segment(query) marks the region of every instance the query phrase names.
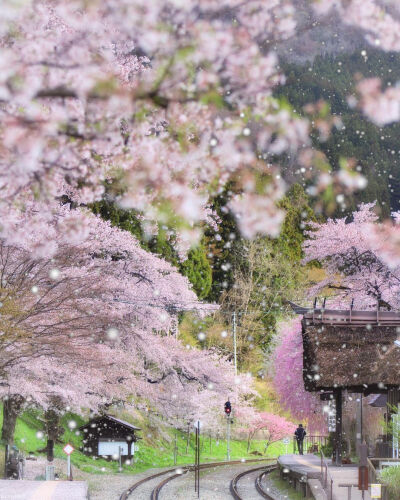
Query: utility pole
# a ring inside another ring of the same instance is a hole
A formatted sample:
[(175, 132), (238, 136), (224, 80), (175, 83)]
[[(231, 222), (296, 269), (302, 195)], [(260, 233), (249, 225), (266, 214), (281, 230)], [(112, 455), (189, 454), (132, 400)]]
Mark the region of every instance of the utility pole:
[(190, 422), (188, 422), (187, 436), (186, 443), (186, 456), (188, 453), (190, 437)]
[(195, 431), (196, 429), (195, 436), (195, 488), (195, 492), (197, 492), (197, 497), (200, 498), (200, 421), (195, 422)]
[(230, 431), (231, 419), (230, 415), (227, 415), (227, 453), (227, 461), (230, 461)]
[(229, 399), (225, 402), (224, 408), (225, 416), (227, 420), (227, 461), (230, 461), (230, 430), (232, 407), (231, 403), (230, 403)]
[(237, 349), (236, 322), (236, 311), (234, 311), (232, 315), (232, 321), (233, 337), (234, 357), (234, 367), (235, 375), (237, 375)]
[(174, 446), (174, 467), (177, 463), (177, 431), (178, 433), (177, 429), (175, 429)]

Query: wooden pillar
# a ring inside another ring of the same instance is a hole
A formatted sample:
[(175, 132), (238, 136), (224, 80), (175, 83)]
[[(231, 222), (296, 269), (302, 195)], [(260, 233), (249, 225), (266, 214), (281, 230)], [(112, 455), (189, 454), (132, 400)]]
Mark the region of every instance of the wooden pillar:
[(131, 460), (132, 458), (132, 446), (133, 442), (130, 438), (130, 440), (127, 440), (128, 450), (128, 459)]
[(359, 393), (358, 396), (357, 406), (356, 413), (356, 452), (359, 457), (359, 448), (363, 441), (363, 406), (362, 408), (363, 402), (363, 393)]
[(335, 461), (336, 465), (342, 465), (342, 389), (340, 388), (335, 390), (335, 395), (336, 417), (336, 422), (335, 443)]
[(388, 392), (388, 404), (390, 408), (389, 411), (392, 415), (393, 411), (392, 407), (397, 407), (400, 401), (400, 393), (399, 389), (389, 389)]
[[(393, 415), (398, 412), (399, 405), (400, 401), (400, 393), (399, 389), (393, 389), (388, 389), (388, 398), (387, 405), (388, 403), (387, 412), (387, 424), (390, 424)], [(398, 442), (398, 436), (396, 440), (392, 434), (388, 433), (387, 437), (388, 443), (390, 447), (387, 452), (388, 457), (393, 457), (397, 456)], [(394, 430), (397, 429), (397, 425), (393, 427)]]

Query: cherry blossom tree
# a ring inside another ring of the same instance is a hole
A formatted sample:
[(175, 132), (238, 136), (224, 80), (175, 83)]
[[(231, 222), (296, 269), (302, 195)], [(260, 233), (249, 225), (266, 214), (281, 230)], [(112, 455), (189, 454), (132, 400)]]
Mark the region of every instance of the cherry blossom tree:
[[(81, 204), (102, 196), (105, 181), (116, 200), (123, 206), (138, 209), (148, 221), (161, 220), (180, 225), (180, 243), (187, 246), (199, 232), (196, 224), (209, 218), (208, 199), (235, 176), (242, 194), (231, 201), (231, 209), (240, 216), (240, 224), (248, 235), (265, 231), (275, 234), (282, 217), (274, 203), (284, 187), (265, 161), (259, 161), (257, 150), (277, 153), (309, 144), (307, 121), (279, 108), (279, 103), (270, 97), (273, 87), (283, 81), (273, 47), (274, 40), (287, 38), (295, 32), (294, 10), (289, 2), (196, 2), (156, 1), (149, 5), (141, 0), (117, 3), (107, 0), (99, 10), (97, 2), (27, 1), (18, 9), (11, 0), (3, 6), (7, 12), (2, 23), (0, 95), (3, 103), (0, 116), (3, 147), (1, 157), (2, 199), (2, 217), (11, 220), (24, 202), (34, 194), (44, 200), (67, 194)], [(247, 224), (250, 203), (270, 213), (269, 227), (253, 213)], [(257, 117), (258, 127), (251, 129), (251, 117)], [(259, 182), (263, 177), (266, 190), (259, 190)], [(6, 221), (2, 232), (9, 234)]]
[(322, 224), (314, 224), (313, 231), (309, 231), (309, 239), (304, 244), (305, 262), (317, 260), (323, 263), (327, 276), (309, 292), (316, 295), (325, 288), (329, 287), (336, 292), (335, 303), (339, 305), (344, 303), (347, 308), (350, 300), (354, 298), (354, 306), (360, 309), (382, 307), (389, 309), (398, 307), (399, 303), (400, 268), (398, 259), (394, 259), (395, 249), (391, 243), (398, 233), (397, 225), (390, 224), (382, 225), (378, 223), (378, 218), (374, 211), (374, 203), (360, 205), (359, 209), (352, 214), (351, 218), (331, 219)]
[[(55, 398), (79, 412), (85, 407), (95, 409), (115, 401), (132, 401), (136, 404), (145, 404), (162, 412), (168, 418), (176, 415), (176, 406), (182, 415), (190, 407), (201, 413), (203, 405), (217, 404), (230, 391), (239, 399), (249, 390), (249, 382), (239, 377), (235, 385), (232, 365), (212, 352), (186, 348), (169, 333), (177, 312), (190, 309), (206, 315), (210, 307), (198, 301), (187, 280), (168, 263), (142, 250), (131, 234), (113, 227), (107, 222), (85, 211), (58, 205), (48, 229), (56, 243), (50, 257), (44, 252), (42, 258), (31, 252), (27, 240), (19, 246), (0, 241), (0, 262), (2, 315), (1, 320), (1, 395), (6, 398), (10, 417), (3, 434), (4, 439), (12, 440), (13, 424), (23, 401), (31, 401), (45, 408), (50, 408)], [(76, 224), (80, 233), (67, 236), (62, 229), (78, 218), (84, 218)], [(204, 400), (198, 396), (204, 392)]]
[(293, 423), (282, 417), (268, 412), (257, 412), (259, 411), (245, 409), (240, 411), (238, 416), (242, 416), (246, 419), (246, 425), (240, 430), (247, 432), (248, 437), (247, 452), (249, 452), (251, 441), (257, 433), (262, 434), (265, 439), (265, 452), (269, 446), (269, 445), (284, 438), (285, 437), (292, 436), (296, 427)]

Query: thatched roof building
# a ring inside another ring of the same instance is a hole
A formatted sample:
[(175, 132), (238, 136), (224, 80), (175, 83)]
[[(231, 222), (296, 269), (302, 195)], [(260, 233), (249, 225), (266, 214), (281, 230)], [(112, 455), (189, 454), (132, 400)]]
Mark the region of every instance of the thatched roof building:
[(339, 466), (342, 455), (342, 391), (347, 390), (351, 392), (369, 394), (386, 393), (388, 405), (397, 405), (400, 401), (400, 313), (389, 311), (355, 311), (351, 308), (347, 310), (332, 310), (321, 308), (306, 309), (291, 303), (294, 311), (302, 316), (303, 358), (303, 374), (305, 389), (314, 392), (320, 392), (321, 399), (333, 398), (335, 402), (336, 415), (335, 450), (335, 461)]
[(303, 368), (305, 388), (309, 391), (327, 390), (335, 388), (345, 388), (352, 392), (363, 392), (376, 393), (386, 389), (398, 387), (400, 383), (400, 350), (394, 343), (398, 336), (396, 326), (338, 324), (312, 323), (303, 318)]
[(400, 348), (393, 343), (400, 337), (400, 313), (383, 311), (366, 311), (318, 309), (306, 310), (297, 306), (298, 313), (303, 315), (302, 325), (303, 345), (303, 369), (305, 388), (309, 391), (327, 391), (340, 388), (355, 392), (374, 393), (385, 392), (389, 389), (399, 388), (400, 382)]

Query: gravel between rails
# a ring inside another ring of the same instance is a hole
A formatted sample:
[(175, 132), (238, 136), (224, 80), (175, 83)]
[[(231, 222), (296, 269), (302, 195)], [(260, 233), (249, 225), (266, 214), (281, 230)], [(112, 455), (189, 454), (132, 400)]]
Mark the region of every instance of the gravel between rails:
[[(232, 500), (232, 496), (230, 492), (230, 482), (235, 475), (243, 471), (256, 467), (256, 463), (250, 464), (242, 464), (216, 467), (202, 470), (200, 474), (200, 500)], [(161, 500), (196, 500), (198, 497), (194, 490), (194, 473), (190, 472), (170, 482), (161, 490), (160, 497)], [(258, 500), (262, 497), (256, 491), (254, 482), (256, 477), (260, 472), (259, 470), (257, 473), (249, 474), (250, 480), (245, 476), (239, 482), (240, 492), (246, 500)], [(149, 500), (142, 497), (138, 497), (138, 500)]]
[[(118, 500), (123, 492), (136, 482), (157, 472), (172, 469), (168, 467), (163, 469), (149, 469), (137, 474), (90, 474), (74, 469), (74, 479), (88, 481), (91, 500)], [(200, 500), (231, 500), (230, 488), (230, 482), (235, 475), (242, 471), (257, 467), (257, 463), (215, 467), (201, 471), (200, 488)], [(197, 495), (194, 491), (194, 472), (189, 472), (167, 484), (161, 491), (160, 500), (197, 500)], [(255, 500), (261, 498), (256, 491), (254, 483), (256, 477), (261, 471), (243, 477), (239, 482), (239, 491), (246, 500)], [(152, 491), (157, 484), (168, 476), (166, 475), (145, 483), (132, 493), (129, 499), (136, 500), (149, 500)], [(27, 473), (28, 479), (34, 479), (40, 474), (44, 474), (44, 470), (47, 463), (44, 458), (40, 458), (37, 462), (28, 464)], [(263, 482), (263, 487), (278, 500), (284, 500), (288, 497), (279, 492), (267, 475)], [(56, 467), (57, 472), (64, 471), (67, 463), (63, 460), (56, 459), (53, 463)], [(259, 465), (263, 465), (262, 461)]]
[[(90, 495), (90, 500), (118, 500), (123, 492), (138, 481), (155, 473), (170, 469), (169, 467), (164, 469), (149, 469), (140, 473), (131, 475), (103, 475), (93, 476), (89, 479)], [(169, 476), (165, 475), (146, 482), (137, 489), (129, 496), (129, 500), (149, 500), (152, 491), (157, 484), (165, 478)]]

